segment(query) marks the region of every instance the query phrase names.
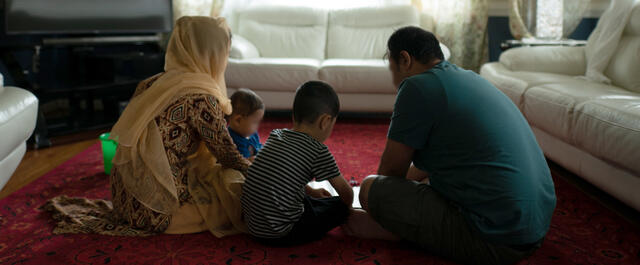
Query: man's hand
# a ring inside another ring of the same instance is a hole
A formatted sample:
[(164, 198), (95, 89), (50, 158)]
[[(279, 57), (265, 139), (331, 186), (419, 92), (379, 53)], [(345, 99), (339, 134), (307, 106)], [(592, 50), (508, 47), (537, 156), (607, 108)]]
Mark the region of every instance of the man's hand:
[(429, 178), (428, 180), (429, 175), (428, 173), (419, 169), (412, 163), (408, 171), (406, 178), (410, 180), (413, 180), (418, 182), (429, 183)]

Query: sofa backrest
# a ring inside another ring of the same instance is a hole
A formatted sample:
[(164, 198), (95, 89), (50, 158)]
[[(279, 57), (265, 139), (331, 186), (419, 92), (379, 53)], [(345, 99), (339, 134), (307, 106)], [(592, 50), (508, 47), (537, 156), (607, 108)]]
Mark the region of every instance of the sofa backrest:
[(236, 23), (237, 33), (248, 40), (255, 45), (259, 52), (261, 57), (302, 58), (309, 58), (324, 59), (325, 53), (327, 22), (328, 11), (324, 10), (302, 7), (272, 6), (257, 6), (244, 10), (238, 11)]
[(616, 51), (611, 59), (607, 68), (604, 73), (608, 77), (609, 77), (614, 85), (636, 92), (640, 93), (640, 1), (636, 1), (631, 14), (629, 21), (626, 25)]
[(419, 16), (417, 10), (411, 6), (408, 5), (404, 6), (391, 6), (375, 8), (358, 8), (329, 11), (329, 16), (327, 42), (327, 58), (377, 59), (382, 59), (387, 49), (386, 46), (388, 39), (395, 30), (402, 27), (412, 25), (419, 26)]

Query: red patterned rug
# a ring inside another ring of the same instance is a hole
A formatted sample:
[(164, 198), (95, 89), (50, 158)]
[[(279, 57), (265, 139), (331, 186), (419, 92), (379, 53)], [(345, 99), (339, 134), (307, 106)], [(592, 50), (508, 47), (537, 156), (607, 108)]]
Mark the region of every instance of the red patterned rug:
[[(19, 191), (0, 201), (0, 264), (286, 264), (290, 263), (303, 264), (451, 264), (446, 261), (414, 248), (408, 244), (358, 239), (346, 236), (338, 227), (321, 241), (290, 248), (271, 248), (262, 246), (243, 235), (218, 239), (208, 233), (185, 235), (161, 235), (143, 238), (112, 237), (97, 235), (55, 235), (51, 233), (53, 226), (48, 215), (35, 210), (46, 200), (59, 194), (109, 199), (108, 177), (103, 173), (100, 146), (96, 144)], [(541, 249), (520, 264), (640, 264), (640, 233), (631, 225), (563, 180), (555, 177), (558, 202), (551, 228)], [(342, 171), (347, 178), (354, 177), (359, 180), (371, 173), (375, 172), (385, 141), (388, 120), (380, 119), (340, 120), (327, 144), (335, 156)], [(263, 142), (271, 129), (289, 127), (288, 120), (280, 119), (270, 119), (263, 123), (261, 134)]]

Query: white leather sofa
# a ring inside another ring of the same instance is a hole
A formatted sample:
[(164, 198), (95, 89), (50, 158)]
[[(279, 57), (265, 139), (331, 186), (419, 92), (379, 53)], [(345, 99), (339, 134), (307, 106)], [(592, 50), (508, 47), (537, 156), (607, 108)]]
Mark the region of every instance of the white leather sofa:
[(547, 157), (636, 209), (640, 211), (640, 4), (636, 4), (616, 51), (604, 73), (612, 81), (611, 85), (590, 82), (576, 77), (584, 75), (586, 70), (585, 47), (534, 47), (510, 49), (501, 55), (499, 62), (485, 64), (481, 70), (481, 75), (490, 81), (510, 97), (523, 113), (531, 125), (544, 152)]
[(26, 141), (31, 135), (35, 127), (38, 107), (38, 99), (31, 93), (23, 89), (9, 86), (5, 87), (3, 83), (3, 78), (0, 73), (0, 191), (12, 175), (22, 159), (26, 150)]
[[(278, 109), (283, 110), (291, 109), (296, 88), (306, 81), (313, 80), (322, 80), (333, 86), (341, 99), (341, 110), (346, 111), (371, 112), (392, 112), (397, 90), (393, 85), (387, 63), (383, 58), (386, 51), (387, 40), (396, 29), (411, 25), (419, 25), (419, 14), (412, 6), (397, 6), (335, 10), (316, 9), (300, 7), (272, 6), (261, 6), (235, 11), (229, 21), (233, 32), (232, 48), (225, 78), (231, 94), (236, 88), (250, 88), (262, 97), (268, 110)], [(447, 59), (450, 52), (445, 46), (441, 45)]]

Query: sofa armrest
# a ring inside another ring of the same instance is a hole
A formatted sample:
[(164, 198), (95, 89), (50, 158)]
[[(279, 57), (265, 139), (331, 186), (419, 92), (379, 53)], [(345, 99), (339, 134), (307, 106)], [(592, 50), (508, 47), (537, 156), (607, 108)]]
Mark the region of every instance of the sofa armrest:
[(499, 60), (506, 68), (512, 71), (520, 71), (543, 72), (568, 75), (573, 76), (584, 75), (586, 71), (586, 60), (584, 47), (571, 47), (549, 46), (539, 46), (537, 47), (523, 47), (510, 49), (502, 53)]
[(239, 59), (257, 58), (260, 56), (258, 51), (254, 44), (253, 45), (250, 41), (243, 37), (238, 35), (232, 35), (232, 41), (230, 53), (230, 58)]

